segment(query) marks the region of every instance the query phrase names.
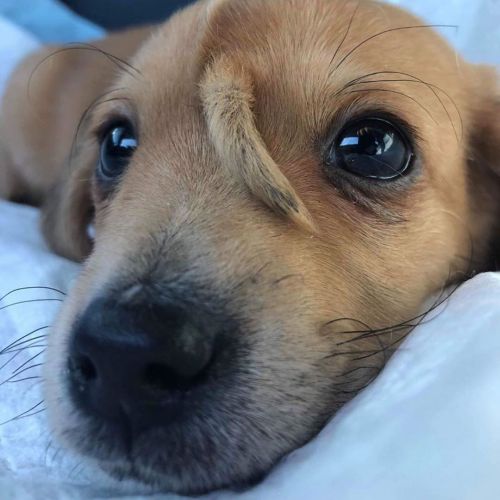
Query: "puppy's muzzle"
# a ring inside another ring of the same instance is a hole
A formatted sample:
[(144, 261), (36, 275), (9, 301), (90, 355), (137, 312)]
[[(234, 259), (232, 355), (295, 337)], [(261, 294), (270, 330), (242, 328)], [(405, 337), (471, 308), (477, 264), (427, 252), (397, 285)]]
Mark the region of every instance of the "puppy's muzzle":
[(93, 301), (74, 326), (70, 342), (68, 365), (70, 394), (79, 410), (88, 416), (107, 421), (123, 422), (125, 427), (140, 431), (167, 424), (181, 412), (181, 408), (192, 401), (192, 393), (194, 388), (204, 384), (209, 377), (216, 350), (217, 328), (211, 319), (198, 323), (196, 311), (187, 311), (179, 306), (169, 303), (159, 304), (146, 301), (129, 305), (106, 297)]

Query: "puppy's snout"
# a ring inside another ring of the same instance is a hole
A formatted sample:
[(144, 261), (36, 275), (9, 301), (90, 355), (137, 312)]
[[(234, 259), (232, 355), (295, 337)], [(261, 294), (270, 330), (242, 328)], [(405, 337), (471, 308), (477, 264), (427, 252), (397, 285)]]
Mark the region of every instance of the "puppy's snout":
[(120, 419), (125, 417), (133, 423), (136, 419), (143, 425), (164, 424), (169, 412), (174, 412), (193, 387), (203, 382), (213, 356), (215, 336), (210, 328), (201, 328), (188, 319), (187, 314), (174, 306), (145, 304), (131, 306), (105, 300), (96, 300), (88, 308), (76, 324), (71, 339), (68, 364), (70, 390), (79, 407), (88, 414), (109, 419)]

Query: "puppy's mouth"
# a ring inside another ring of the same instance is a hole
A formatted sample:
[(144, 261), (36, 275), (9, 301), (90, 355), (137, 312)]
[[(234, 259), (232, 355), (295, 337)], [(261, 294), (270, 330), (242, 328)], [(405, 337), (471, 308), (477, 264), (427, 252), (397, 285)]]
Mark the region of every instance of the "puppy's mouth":
[(223, 487), (244, 487), (270, 468), (273, 462), (261, 456), (257, 463), (254, 458), (248, 464), (244, 456), (255, 456), (263, 438), (257, 424), (254, 428), (246, 428), (255, 417), (250, 410), (245, 416), (245, 409), (253, 405), (247, 381), (240, 375), (227, 371), (227, 375), (233, 382), (226, 384), (212, 375), (205, 378), (189, 388), (168, 391), (163, 388), (155, 394), (151, 393), (150, 397), (131, 401), (129, 397), (103, 405), (99, 411), (90, 411), (81, 393), (77, 395), (70, 389), (70, 397), (79, 415), (79, 427), (67, 431), (66, 436), (76, 447), (78, 452), (96, 460), (103, 469), (117, 479), (135, 479), (159, 489), (188, 494), (199, 494)]
[[(264, 336), (243, 329), (242, 323), (219, 310), (219, 317), (214, 317), (214, 307), (204, 309), (200, 301), (197, 311), (187, 316), (180, 304), (126, 304), (99, 298), (93, 302), (77, 320), (72, 330), (66, 355), (64, 379), (65, 399), (75, 420), (69, 419), (60, 431), (66, 442), (80, 453), (97, 460), (102, 467), (116, 477), (137, 479), (160, 490), (189, 494), (199, 494), (225, 487), (238, 488), (245, 487), (263, 476), (283, 455), (308, 441), (322, 426), (330, 415), (332, 406), (313, 366), (290, 358), (283, 346), (284, 332), (270, 332)], [(293, 366), (293, 372), (287, 371), (285, 362)]]

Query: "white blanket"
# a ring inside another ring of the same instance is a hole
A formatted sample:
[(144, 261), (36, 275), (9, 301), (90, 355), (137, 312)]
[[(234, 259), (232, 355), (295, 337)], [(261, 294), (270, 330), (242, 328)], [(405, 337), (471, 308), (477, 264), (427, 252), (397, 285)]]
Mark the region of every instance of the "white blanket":
[[(340, 500), (423, 500), (499, 500), (500, 489), (500, 274), (484, 274), (462, 286), (434, 319), (414, 332), (374, 383), (341, 411), (315, 440), (289, 457), (259, 486), (244, 494), (218, 494), (213, 496), (270, 499), (334, 498)], [(0, 426), (0, 499), (103, 498), (145, 491), (134, 485), (118, 485), (53, 443), (42, 412)], [(42, 285), (67, 290), (78, 267), (50, 254), (37, 231), (38, 212), (33, 209), (0, 202), (0, 294), (21, 287)], [(50, 325), (60, 303), (56, 301), (18, 304), (2, 309), (8, 304), (42, 298), (61, 298), (58, 292), (40, 289), (17, 291), (0, 301), (0, 339), (3, 346), (38, 328)], [(39, 367), (17, 374), (11, 381), (0, 386), (0, 420), (4, 422), (32, 408), (41, 401), (39, 379), (21, 379), (39, 375)], [(1, 382), (12, 376), (16, 369), (43, 349), (44, 340), (33, 340), (30, 351), (20, 351), (17, 357), (0, 370)], [(5, 363), (20, 345), (14, 345), (9, 354), (0, 355), (0, 367)], [(23, 340), (34, 339), (46, 331), (40, 330)], [(38, 357), (20, 370), (40, 362)], [(42, 404), (28, 414), (44, 409)]]
[[(461, 287), (434, 320), (415, 331), (374, 383), (341, 411), (315, 440), (283, 461), (262, 484), (244, 494), (216, 493), (212, 497), (233, 498), (282, 499), (399, 500), (499, 500), (500, 489), (500, 275), (489, 274), (478, 277)], [(18, 290), (0, 301), (0, 350), (26, 334), (33, 332), (0, 356), (0, 500), (76, 498), (137, 498), (146, 489), (134, 484), (117, 484), (52, 441), (41, 402), (40, 383), (38, 365), (43, 357), (44, 336), (60, 304), (58, 300), (11, 304), (38, 299), (61, 299), (61, 294), (53, 289)], [(78, 267), (51, 254), (44, 244), (37, 229), (38, 211), (0, 201), (0, 296), (19, 287), (46, 286), (65, 291), (78, 271)], [(498, 29), (500, 25), (498, 1), (469, 2), (455, 0), (436, 7), (439, 22), (455, 23), (460, 12), (449, 7), (460, 4), (469, 21), (466, 28), (455, 35), (457, 44), (466, 47), (471, 55), (481, 51), (481, 57), (498, 62)], [(0, 18), (0, 90), (2, 77), (20, 54), (36, 45), (34, 40)], [(475, 22), (496, 44), (469, 43), (476, 37)], [(490, 7), (486, 16), (473, 15), (481, 3)], [(422, 0), (413, 8), (424, 9), (435, 2)], [(27, 345), (32, 346), (27, 350), (17, 350)]]

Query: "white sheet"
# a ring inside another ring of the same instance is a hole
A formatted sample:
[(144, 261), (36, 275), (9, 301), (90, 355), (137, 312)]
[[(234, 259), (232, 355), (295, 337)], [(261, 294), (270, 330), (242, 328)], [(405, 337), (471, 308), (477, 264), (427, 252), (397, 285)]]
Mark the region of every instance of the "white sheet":
[[(484, 274), (464, 285), (435, 319), (420, 328), (410, 337), (377, 380), (334, 418), (317, 439), (285, 460), (260, 486), (244, 494), (218, 493), (211, 498), (274, 499), (333, 498), (337, 499), (404, 500), (492, 500), (500, 498), (500, 289), (500, 274)], [(43, 413), (0, 426), (0, 499), (99, 498), (144, 491), (134, 485), (118, 485), (52, 442)], [(44, 285), (66, 290), (77, 270), (76, 266), (49, 253), (37, 231), (38, 212), (32, 209), (0, 202), (0, 293), (24, 286)], [(7, 304), (35, 298), (60, 298), (57, 292), (39, 290), (15, 292), (0, 303), (0, 336), (3, 345), (37, 328), (50, 324), (59, 302), (27, 303), (1, 309)], [(0, 385), (0, 418), (3, 422), (32, 407), (40, 401), (39, 386), (38, 379)], [(0, 370), (1, 380), (8, 378), (14, 369), (42, 350), (39, 346), (28, 353), (22, 352), (13, 362)], [(18, 376), (14, 380), (38, 373), (36, 368)], [(0, 366), (9, 358), (1, 355)]]
[[(291, 455), (259, 486), (245, 494), (217, 493), (211, 497), (274, 499), (328, 498), (365, 500), (422, 500), (487, 500), (500, 498), (500, 303), (500, 276), (491, 274), (478, 277), (465, 285), (454, 295), (446, 309), (433, 321), (415, 331), (377, 380), (334, 418), (317, 439)], [(43, 413), (0, 425), (0, 499), (115, 498), (142, 493), (145, 489), (133, 484), (119, 485), (52, 442)], [(33, 209), (0, 202), (0, 295), (17, 287), (43, 285), (66, 290), (78, 270), (76, 266), (49, 253), (37, 231), (38, 213)], [(465, 44), (471, 56), (498, 62), (498, 32), (500, 7), (497, 0), (478, 2), (452, 1), (434, 6), (434, 2), (423, 0), (411, 4), (416, 11), (433, 7), (432, 22), (456, 23), (457, 17), (466, 15), (468, 28), (454, 35), (458, 46)], [(2, 309), (13, 302), (42, 298), (59, 298), (61, 294), (47, 290), (24, 290), (11, 295), (0, 302), (0, 349), (22, 335), (51, 323), (58, 306), (58, 301), (21, 304)], [(23, 351), (8, 365), (0, 369), (0, 424), (40, 403), (38, 379), (3, 383), (22, 364), (44, 348), (35, 346), (29, 353)], [(18, 53), (31, 49), (37, 43), (24, 33), (18, 32), (0, 19), (0, 89), (3, 69), (6, 74), (7, 60), (14, 61)], [(37, 367), (15, 375), (14, 381), (38, 374)], [(481, 7), (489, 8), (485, 16), (477, 15)], [(10, 358), (0, 355), (0, 367)], [(490, 35), (497, 44), (486, 43)], [(471, 44), (475, 38), (481, 42)]]

